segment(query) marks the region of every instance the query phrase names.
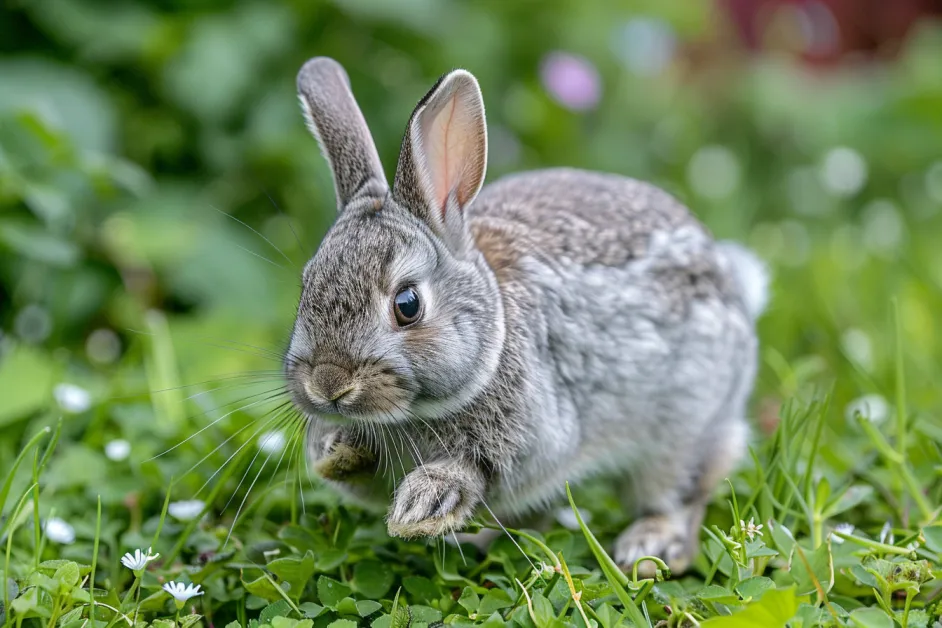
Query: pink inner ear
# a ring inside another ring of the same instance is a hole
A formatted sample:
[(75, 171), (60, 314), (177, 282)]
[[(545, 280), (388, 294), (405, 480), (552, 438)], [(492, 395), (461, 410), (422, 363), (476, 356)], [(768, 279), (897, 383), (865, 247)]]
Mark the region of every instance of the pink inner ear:
[(476, 188), (476, 182), (467, 177), (469, 166), (475, 162), (475, 141), (477, 137), (476, 123), (473, 106), (463, 100), (460, 91), (456, 91), (437, 111), (431, 112), (428, 120), (423, 122), (424, 150), (433, 200), (444, 216), (449, 195), (455, 193), (459, 206), (462, 208)]

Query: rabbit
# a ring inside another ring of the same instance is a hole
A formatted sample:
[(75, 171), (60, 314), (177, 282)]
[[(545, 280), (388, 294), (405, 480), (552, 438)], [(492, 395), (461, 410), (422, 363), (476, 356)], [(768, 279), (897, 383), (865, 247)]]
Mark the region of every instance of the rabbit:
[[(483, 508), (497, 518), (522, 516), (552, 504), (567, 483), (613, 474), (630, 485), (635, 521), (615, 540), (614, 559), (626, 571), (647, 554), (662, 558), (675, 573), (686, 570), (697, 553), (699, 531), (711, 493), (743, 455), (749, 434), (746, 411), (756, 372), (757, 337), (755, 324), (766, 304), (769, 276), (758, 256), (736, 243), (716, 241), (679, 201), (652, 185), (618, 175), (560, 168), (513, 174), (483, 187), (488, 149), (483, 98), (475, 76), (459, 68), (444, 75), (419, 102), (407, 124), (393, 184), (389, 187), (375, 146), (341, 64), (321, 56), (305, 63), (296, 83), (304, 117), (331, 169), (339, 215), (303, 271), (302, 292), (284, 366), (291, 398), (309, 422), (307, 446), (315, 470), (355, 502), (386, 511), (388, 533), (405, 538), (440, 536), (458, 532)], [(652, 563), (644, 561), (640, 573), (651, 573)]]

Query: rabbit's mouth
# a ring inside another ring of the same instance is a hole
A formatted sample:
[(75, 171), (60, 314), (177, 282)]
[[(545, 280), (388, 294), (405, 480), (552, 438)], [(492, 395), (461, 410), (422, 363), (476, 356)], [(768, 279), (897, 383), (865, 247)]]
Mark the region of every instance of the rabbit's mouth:
[(377, 364), (349, 370), (332, 363), (323, 363), (315, 365), (298, 365), (287, 372), (289, 386), (295, 405), (307, 414), (342, 423), (356, 422), (393, 423), (408, 421), (414, 413), (412, 407), (417, 395), (411, 383), (394, 369)]

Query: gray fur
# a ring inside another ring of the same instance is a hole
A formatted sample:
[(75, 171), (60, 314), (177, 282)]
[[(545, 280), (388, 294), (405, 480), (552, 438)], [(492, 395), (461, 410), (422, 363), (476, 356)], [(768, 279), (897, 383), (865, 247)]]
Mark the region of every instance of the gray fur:
[[(703, 226), (674, 198), (650, 185), (619, 176), (566, 169), (543, 170), (508, 177), (483, 188), (477, 197), (486, 149), (483, 107), (475, 80), (463, 71), (444, 77), (420, 103), (407, 129), (393, 193), (378, 203), (349, 202), (307, 267), (286, 370), (295, 401), (310, 419), (309, 453), (325, 473), (335, 485), (363, 503), (387, 507), (389, 532), (402, 536), (434, 536), (460, 529), (484, 502), (502, 519), (541, 508), (558, 496), (566, 483), (609, 473), (628, 479), (639, 519), (618, 540), (615, 558), (626, 568), (647, 552), (663, 556), (674, 569), (685, 569), (696, 549), (697, 532), (711, 492), (743, 454), (748, 432), (745, 413), (756, 370), (756, 291), (743, 283), (756, 259), (716, 244)], [(425, 153), (423, 116), (441, 116), (444, 102), (453, 107), (461, 137), (445, 152)], [(415, 285), (426, 310), (419, 324), (399, 330), (392, 313), (392, 297), (405, 285)], [(362, 460), (367, 481), (349, 481), (351, 460)], [(336, 154), (331, 137), (320, 133), (327, 155)], [(438, 172), (439, 159), (457, 160)], [(427, 182), (446, 171), (437, 188)]]

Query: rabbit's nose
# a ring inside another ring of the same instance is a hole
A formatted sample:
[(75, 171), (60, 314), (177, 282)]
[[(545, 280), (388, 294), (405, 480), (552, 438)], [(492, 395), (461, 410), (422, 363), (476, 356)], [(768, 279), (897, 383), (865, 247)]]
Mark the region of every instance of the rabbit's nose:
[(313, 370), (311, 376), (314, 391), (319, 396), (330, 402), (335, 402), (354, 390), (355, 386), (351, 373), (345, 369), (332, 363), (323, 363), (316, 366)]

